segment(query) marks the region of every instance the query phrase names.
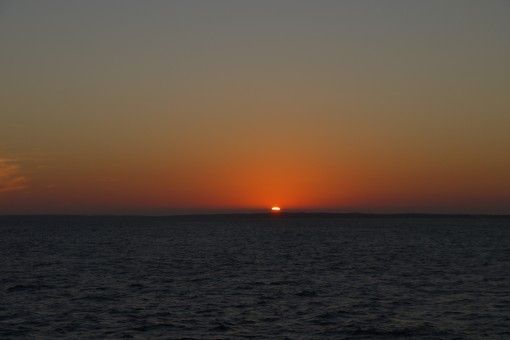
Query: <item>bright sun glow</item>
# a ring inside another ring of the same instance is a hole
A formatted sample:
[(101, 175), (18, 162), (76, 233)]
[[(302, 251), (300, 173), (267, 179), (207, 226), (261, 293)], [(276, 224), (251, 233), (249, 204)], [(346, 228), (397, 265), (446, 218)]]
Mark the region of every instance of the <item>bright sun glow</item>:
[(271, 209), (271, 211), (276, 212), (280, 211), (281, 209), (281, 208), (277, 206), (273, 206)]

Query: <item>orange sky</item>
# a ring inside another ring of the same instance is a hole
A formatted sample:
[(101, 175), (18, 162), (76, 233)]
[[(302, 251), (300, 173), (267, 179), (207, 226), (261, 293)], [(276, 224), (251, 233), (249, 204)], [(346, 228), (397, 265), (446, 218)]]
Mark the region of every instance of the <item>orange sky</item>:
[(209, 3), (73, 3), (55, 1), (48, 4), (8, 2), (0, 4), (0, 69), (0, 213), (173, 213), (226, 211), (259, 211), (278, 205), (288, 210), (330, 211), (510, 213), (510, 62), (510, 5), (506, 2), (433, 2), (393, 1), (391, 5), (375, 3), (293, 2)]

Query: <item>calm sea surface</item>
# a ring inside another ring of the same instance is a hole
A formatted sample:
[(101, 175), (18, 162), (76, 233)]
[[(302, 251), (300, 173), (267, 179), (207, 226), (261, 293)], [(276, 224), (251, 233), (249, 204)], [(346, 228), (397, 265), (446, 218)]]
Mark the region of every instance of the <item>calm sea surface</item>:
[(226, 217), (170, 217), (164, 218), (114, 217), (0, 217), (0, 338), (197, 338), (368, 338), (481, 338), (510, 339), (510, 218), (395, 218), (230, 216)]

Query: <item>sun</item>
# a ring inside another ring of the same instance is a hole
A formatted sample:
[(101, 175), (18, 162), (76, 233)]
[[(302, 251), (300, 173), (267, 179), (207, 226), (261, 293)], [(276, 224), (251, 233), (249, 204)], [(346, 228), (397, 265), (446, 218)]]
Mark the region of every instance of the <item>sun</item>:
[(282, 209), (278, 206), (273, 206), (271, 209), (272, 212), (280, 212), (281, 210)]

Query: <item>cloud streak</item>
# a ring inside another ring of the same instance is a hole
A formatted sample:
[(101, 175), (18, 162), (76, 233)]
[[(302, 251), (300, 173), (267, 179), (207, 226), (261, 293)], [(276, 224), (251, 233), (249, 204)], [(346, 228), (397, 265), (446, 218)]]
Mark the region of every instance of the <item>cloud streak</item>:
[(21, 173), (20, 167), (17, 160), (15, 159), (0, 158), (0, 193), (17, 191), (22, 190), (27, 187), (28, 181)]

